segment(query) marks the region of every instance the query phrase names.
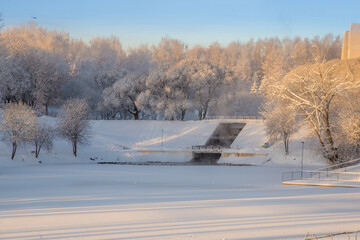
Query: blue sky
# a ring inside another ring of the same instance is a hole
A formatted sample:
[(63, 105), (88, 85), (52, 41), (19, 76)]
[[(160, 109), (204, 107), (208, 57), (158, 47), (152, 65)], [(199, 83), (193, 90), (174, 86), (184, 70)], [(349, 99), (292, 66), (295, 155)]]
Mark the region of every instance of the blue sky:
[(330, 0), (230, 0), (140, 0), (26, 0), (0, 0), (0, 11), (5, 25), (10, 26), (30, 21), (35, 16), (38, 23), (47, 28), (68, 32), (72, 37), (87, 40), (97, 36), (117, 36), (125, 47), (138, 45), (144, 43), (154, 44), (165, 36), (179, 39), (187, 43), (191, 46), (198, 44), (206, 46), (216, 41), (224, 45), (236, 40), (245, 42), (252, 38), (279, 37), (312, 37), (316, 35), (324, 36), (327, 32), (336, 35), (342, 35), (344, 30), (348, 30), (351, 22), (360, 24), (360, 1), (344, 0), (340, 1)]

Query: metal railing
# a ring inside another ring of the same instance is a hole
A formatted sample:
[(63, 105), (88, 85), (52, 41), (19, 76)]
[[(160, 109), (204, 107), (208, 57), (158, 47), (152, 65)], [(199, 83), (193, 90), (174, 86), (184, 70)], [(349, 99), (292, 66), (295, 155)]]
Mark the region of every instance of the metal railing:
[(356, 182), (360, 181), (360, 173), (350, 172), (342, 172), (322, 171), (296, 171), (292, 172), (283, 172), (282, 177), (282, 181), (307, 180), (316, 180), (327, 181), (346, 182)]
[(208, 120), (217, 119), (259, 119), (263, 120), (266, 119), (262, 116), (208, 116), (204, 119)]
[(345, 172), (347, 168), (351, 167), (360, 163), (360, 158), (355, 158), (357, 159), (354, 159), (347, 161), (332, 165), (331, 166), (318, 169), (314, 170), (315, 171), (333, 171), (337, 169), (341, 171), (343, 168)]
[(191, 147), (193, 148), (191, 149), (196, 150), (221, 150), (224, 148), (220, 146), (210, 146), (200, 145), (196, 145)]

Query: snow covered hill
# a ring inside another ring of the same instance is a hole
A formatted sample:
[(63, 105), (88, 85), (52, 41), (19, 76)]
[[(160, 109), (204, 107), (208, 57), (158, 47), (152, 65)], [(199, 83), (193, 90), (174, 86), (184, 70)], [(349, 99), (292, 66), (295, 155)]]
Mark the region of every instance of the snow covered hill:
[[(87, 145), (80, 146), (77, 159), (72, 156), (70, 143), (61, 139), (57, 139), (51, 152), (42, 151), (37, 160), (32, 153), (34, 147), (30, 145), (20, 146), (13, 162), (21, 162), (21, 164), (32, 164), (40, 161), (44, 164), (55, 164), (82, 162), (82, 163), (104, 161), (137, 162), (158, 161), (173, 162), (186, 162), (192, 159), (192, 145), (204, 145), (219, 124), (223, 122), (246, 122), (245, 126), (229, 149), (224, 150), (225, 154), (218, 163), (249, 164), (280, 164), (300, 166), (301, 152), (301, 141), (305, 141), (304, 161), (309, 167), (322, 165), (326, 163), (310, 148), (313, 144), (308, 144), (313, 140), (301, 138), (302, 134), (294, 137), (290, 144), (290, 156), (284, 156), (281, 142), (266, 149), (261, 147), (267, 140), (262, 120), (218, 120), (196, 121), (145, 121), (91, 120), (92, 134)], [(10, 158), (11, 150), (10, 146), (0, 141), (0, 158), (3, 165)], [(41, 117), (42, 120), (56, 125), (57, 118)]]

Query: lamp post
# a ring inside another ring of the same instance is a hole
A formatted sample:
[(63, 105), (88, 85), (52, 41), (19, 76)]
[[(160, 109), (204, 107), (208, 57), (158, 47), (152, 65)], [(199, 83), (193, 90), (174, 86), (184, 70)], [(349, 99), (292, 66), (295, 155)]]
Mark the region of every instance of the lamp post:
[(303, 179), (303, 157), (304, 145), (304, 141), (300, 142), (302, 143), (302, 149), (301, 164), (301, 179)]

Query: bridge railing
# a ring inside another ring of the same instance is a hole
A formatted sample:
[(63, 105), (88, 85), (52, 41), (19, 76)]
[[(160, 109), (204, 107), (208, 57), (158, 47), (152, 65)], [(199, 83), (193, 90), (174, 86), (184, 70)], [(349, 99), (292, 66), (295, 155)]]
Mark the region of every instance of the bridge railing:
[(204, 119), (208, 120), (219, 119), (245, 119), (243, 120), (248, 119), (259, 119), (263, 120), (266, 119), (262, 116), (208, 116)]
[(196, 150), (221, 150), (224, 148), (220, 146), (210, 146), (200, 145), (196, 145), (191, 147), (193, 148), (191, 149)]

